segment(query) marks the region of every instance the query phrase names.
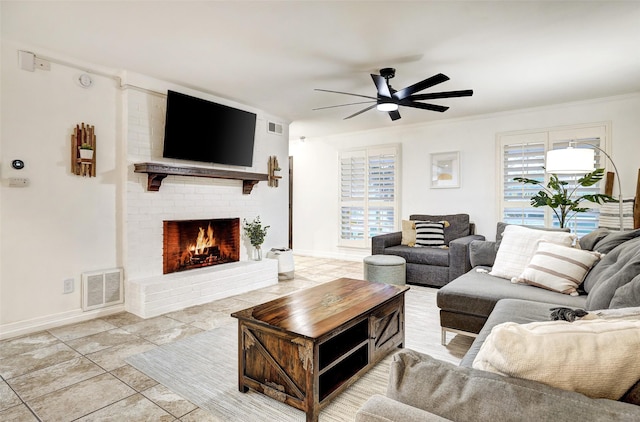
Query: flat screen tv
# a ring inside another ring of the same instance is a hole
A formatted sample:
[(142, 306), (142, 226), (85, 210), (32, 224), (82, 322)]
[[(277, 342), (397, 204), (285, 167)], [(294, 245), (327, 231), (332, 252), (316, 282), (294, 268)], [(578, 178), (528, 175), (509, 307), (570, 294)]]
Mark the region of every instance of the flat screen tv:
[(256, 121), (256, 115), (252, 113), (180, 93), (168, 90), (167, 99), (166, 118), (163, 157), (239, 166), (252, 166)]

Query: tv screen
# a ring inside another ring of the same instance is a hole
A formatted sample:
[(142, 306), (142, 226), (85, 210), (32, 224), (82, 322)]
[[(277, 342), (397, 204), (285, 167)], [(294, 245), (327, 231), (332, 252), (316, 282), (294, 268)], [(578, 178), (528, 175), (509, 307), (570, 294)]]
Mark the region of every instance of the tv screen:
[(166, 118), (163, 157), (240, 166), (252, 166), (255, 134), (256, 114), (187, 95), (168, 90), (167, 99)]

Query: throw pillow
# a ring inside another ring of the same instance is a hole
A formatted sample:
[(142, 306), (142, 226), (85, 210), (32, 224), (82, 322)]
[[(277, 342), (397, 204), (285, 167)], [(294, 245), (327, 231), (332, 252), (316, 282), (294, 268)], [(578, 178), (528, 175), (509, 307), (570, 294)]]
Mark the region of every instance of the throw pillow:
[(473, 368), (513, 377), (537, 381), (557, 388), (577, 392), (593, 398), (603, 398), (618, 400), (640, 379), (640, 359), (637, 359), (637, 352), (640, 347), (640, 321), (625, 320), (621, 321), (592, 319), (572, 322), (560, 321), (550, 321), (521, 324), (507, 322), (495, 326), (481, 347), (473, 363)]
[(444, 230), (449, 224), (445, 221), (434, 222), (428, 221), (415, 221), (416, 233), (416, 246), (420, 246), (441, 247), (445, 246), (444, 237)]
[(402, 220), (402, 237), (401, 244), (412, 247), (415, 246), (416, 240), (416, 232), (415, 221), (407, 220)]
[[(497, 222), (496, 241), (496, 250), (498, 250), (500, 246), (504, 232), (506, 227), (513, 224), (506, 223), (502, 222)], [(558, 232), (558, 231), (570, 233), (570, 229), (566, 228), (555, 228), (543, 227), (539, 226), (527, 225), (515, 224), (516, 226), (530, 228), (530, 229), (548, 231)]]
[(470, 263), (472, 267), (483, 266), (492, 266), (494, 262), (496, 257), (496, 253), (495, 242), (491, 241), (474, 240), (469, 243), (469, 253)]
[(577, 288), (584, 280), (587, 273), (600, 258), (600, 253), (592, 252), (555, 244), (544, 241), (540, 241), (534, 254), (526, 268), (518, 277), (514, 278), (511, 282), (527, 284), (574, 296), (578, 295)]
[(597, 242), (593, 248), (593, 250), (597, 251), (603, 254), (609, 253), (618, 246), (630, 240), (640, 236), (640, 229), (629, 231), (618, 231), (612, 232)]
[[(613, 230), (620, 230), (620, 205), (617, 200), (614, 202), (608, 202), (601, 205), (599, 212), (599, 228), (605, 228)], [(634, 228), (634, 219), (633, 215), (634, 203), (634, 198), (623, 198), (622, 214), (623, 216), (622, 222), (624, 230), (630, 230)]]
[(610, 232), (608, 229), (596, 229), (579, 239), (579, 244), (581, 249), (593, 251), (596, 244), (606, 237)]
[(537, 247), (537, 241), (544, 240), (550, 242), (567, 246), (571, 246), (576, 236), (570, 233), (561, 231), (555, 231), (537, 230), (515, 225), (508, 225), (504, 231), (501, 243), (498, 249), (492, 270), (489, 274), (495, 276), (510, 279), (518, 276), (522, 273), (534, 254)]

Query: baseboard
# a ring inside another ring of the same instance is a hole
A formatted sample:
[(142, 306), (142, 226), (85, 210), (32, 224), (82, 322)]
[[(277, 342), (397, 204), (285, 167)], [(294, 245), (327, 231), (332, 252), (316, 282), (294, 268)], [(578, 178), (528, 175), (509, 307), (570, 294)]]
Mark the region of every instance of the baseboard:
[(371, 255), (371, 251), (369, 250), (364, 251), (360, 250), (349, 250), (349, 252), (328, 252), (324, 251), (320, 252), (311, 250), (302, 250), (296, 249), (292, 252), (296, 255), (312, 257), (316, 258), (335, 259), (357, 262), (361, 262), (364, 257)]
[(97, 310), (85, 312), (80, 309), (36, 318), (24, 321), (0, 325), (0, 340), (21, 336), (65, 325), (82, 322), (125, 311), (124, 304), (120, 304), (114, 306)]

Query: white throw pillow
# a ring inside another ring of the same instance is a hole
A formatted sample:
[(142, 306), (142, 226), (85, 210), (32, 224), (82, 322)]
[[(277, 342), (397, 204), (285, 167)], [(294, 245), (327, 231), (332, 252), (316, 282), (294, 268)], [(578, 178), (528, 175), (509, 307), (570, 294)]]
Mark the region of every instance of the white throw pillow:
[(555, 244), (544, 241), (540, 241), (536, 250), (528, 265), (520, 275), (511, 282), (527, 284), (574, 296), (578, 295), (577, 288), (584, 280), (585, 276), (595, 263), (600, 259), (601, 255), (597, 252), (586, 251), (578, 249)]
[(564, 321), (550, 321), (521, 324), (510, 322), (496, 325), (482, 345), (473, 363), (473, 368), (513, 377), (538, 381), (557, 388), (573, 391), (595, 398), (605, 398), (617, 400), (640, 379), (640, 360), (637, 355), (640, 348), (640, 320), (596, 320), (579, 320), (571, 323)]
[(508, 225), (505, 229), (501, 243), (496, 255), (495, 262), (489, 275), (510, 279), (518, 276), (522, 273), (534, 254), (539, 240), (544, 240), (549, 242), (567, 246), (571, 246), (577, 236), (567, 232), (555, 231), (537, 230), (515, 225)]

